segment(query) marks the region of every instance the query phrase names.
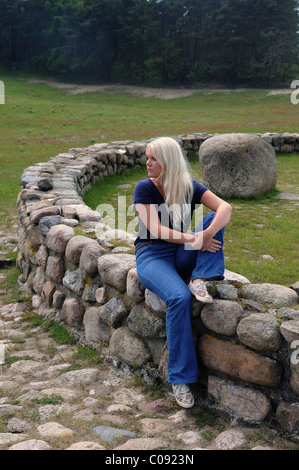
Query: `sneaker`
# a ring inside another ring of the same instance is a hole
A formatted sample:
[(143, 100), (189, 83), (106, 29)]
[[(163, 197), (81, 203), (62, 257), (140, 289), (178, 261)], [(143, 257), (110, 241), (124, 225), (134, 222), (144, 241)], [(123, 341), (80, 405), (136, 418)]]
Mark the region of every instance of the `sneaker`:
[(206, 285), (204, 281), (202, 281), (196, 284), (193, 284), (190, 280), (189, 287), (189, 288), (191, 292), (196, 298), (198, 300), (201, 302), (206, 303), (212, 303), (213, 301), (213, 297), (208, 293)]
[(180, 406), (184, 408), (189, 408), (193, 407), (194, 403), (194, 398), (191, 391), (190, 390), (189, 386), (185, 384), (173, 384), (172, 387), (175, 399)]

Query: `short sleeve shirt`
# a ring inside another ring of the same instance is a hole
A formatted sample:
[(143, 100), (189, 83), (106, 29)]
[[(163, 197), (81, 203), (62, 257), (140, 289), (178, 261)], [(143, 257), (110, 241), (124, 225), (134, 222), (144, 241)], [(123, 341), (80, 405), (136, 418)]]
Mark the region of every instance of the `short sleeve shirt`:
[[(134, 192), (134, 209), (136, 204), (155, 204), (161, 224), (170, 228), (173, 228), (169, 217), (169, 212), (162, 195), (151, 179), (147, 179), (137, 182)], [(190, 224), (194, 210), (201, 204), (201, 197), (208, 189), (206, 186), (192, 179), (193, 187), (193, 196), (191, 202), (190, 213), (187, 221), (183, 221), (181, 229), (182, 232), (186, 232)], [(138, 236), (135, 242), (135, 245), (140, 242), (151, 240), (156, 241), (163, 242), (163, 240), (157, 239), (152, 236), (138, 216), (139, 231)]]

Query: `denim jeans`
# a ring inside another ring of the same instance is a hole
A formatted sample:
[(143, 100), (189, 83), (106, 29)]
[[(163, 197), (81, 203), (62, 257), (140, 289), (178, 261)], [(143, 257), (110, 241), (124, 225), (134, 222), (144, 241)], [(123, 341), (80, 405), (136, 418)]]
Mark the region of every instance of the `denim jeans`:
[[(221, 248), (217, 253), (203, 252), (186, 248), (184, 244), (151, 242), (146, 245), (140, 246), (136, 253), (137, 274), (140, 281), (145, 287), (159, 296), (167, 304), (166, 317), (166, 332), (168, 352), (168, 382), (172, 384), (193, 383), (198, 381), (198, 372), (196, 350), (191, 326), (192, 308), (192, 300), (190, 291), (187, 284), (188, 280), (198, 278), (211, 279), (217, 277), (223, 277), (224, 271), (223, 240), (224, 228), (214, 237), (222, 242)], [(216, 214), (212, 211), (194, 231), (199, 231), (208, 227)]]

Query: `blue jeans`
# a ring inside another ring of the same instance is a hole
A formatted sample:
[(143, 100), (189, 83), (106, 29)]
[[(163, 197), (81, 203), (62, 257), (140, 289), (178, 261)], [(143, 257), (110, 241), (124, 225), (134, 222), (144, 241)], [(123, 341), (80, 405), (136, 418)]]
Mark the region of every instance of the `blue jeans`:
[[(136, 253), (137, 274), (140, 281), (146, 288), (155, 293), (166, 302), (167, 307), (166, 314), (166, 330), (168, 353), (168, 382), (172, 384), (193, 383), (198, 381), (197, 357), (191, 325), (192, 309), (192, 300), (190, 291), (186, 282), (190, 277), (194, 279), (199, 278), (209, 279), (217, 277), (223, 277), (224, 271), (223, 240), (224, 228), (213, 237), (221, 241), (221, 250), (215, 253), (203, 252), (196, 250), (186, 249), (185, 245), (173, 243), (150, 243), (139, 248)], [(205, 217), (203, 221), (194, 231), (206, 229), (210, 224), (215, 214), (214, 211)]]

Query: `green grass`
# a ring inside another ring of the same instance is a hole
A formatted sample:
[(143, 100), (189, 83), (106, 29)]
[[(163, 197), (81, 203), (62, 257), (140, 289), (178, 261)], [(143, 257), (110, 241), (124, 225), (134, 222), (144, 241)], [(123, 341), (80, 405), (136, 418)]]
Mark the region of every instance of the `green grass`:
[[(3, 227), (10, 227), (12, 214), (16, 213), (16, 200), (20, 188), (19, 181), (23, 170), (32, 164), (44, 161), (73, 147), (85, 147), (95, 142), (109, 142), (117, 140), (141, 140), (163, 135), (176, 135), (197, 132), (218, 133), (225, 132), (297, 132), (299, 122), (298, 106), (291, 104), (290, 95), (268, 95), (269, 90), (248, 90), (229, 93), (215, 92), (209, 94), (201, 92), (190, 97), (171, 100), (164, 100), (153, 98), (139, 98), (129, 94), (88, 93), (83, 95), (68, 95), (65, 90), (27, 82), (32, 76), (1, 73), (0, 78), (5, 83), (5, 105), (0, 105), (0, 213)], [(225, 255), (227, 268), (245, 275), (252, 282), (273, 282), (288, 285), (298, 280), (298, 256), (296, 252), (296, 242), (298, 238), (298, 205), (268, 196), (257, 201), (233, 201), (233, 217), (226, 231)], [(143, 168), (124, 174), (106, 178), (85, 195), (85, 202), (92, 207), (108, 201), (116, 203), (119, 194), (127, 197), (127, 202), (131, 204), (134, 183), (147, 175)], [(277, 190), (298, 193), (299, 155), (277, 155), (278, 171)], [(199, 166), (196, 158), (191, 163), (194, 177), (201, 179)], [(11, 268), (8, 285), (15, 283), (19, 274), (15, 268)], [(122, 189), (116, 186), (128, 182), (132, 183), (132, 188)], [(260, 258), (264, 254), (273, 256), (274, 260)]]

